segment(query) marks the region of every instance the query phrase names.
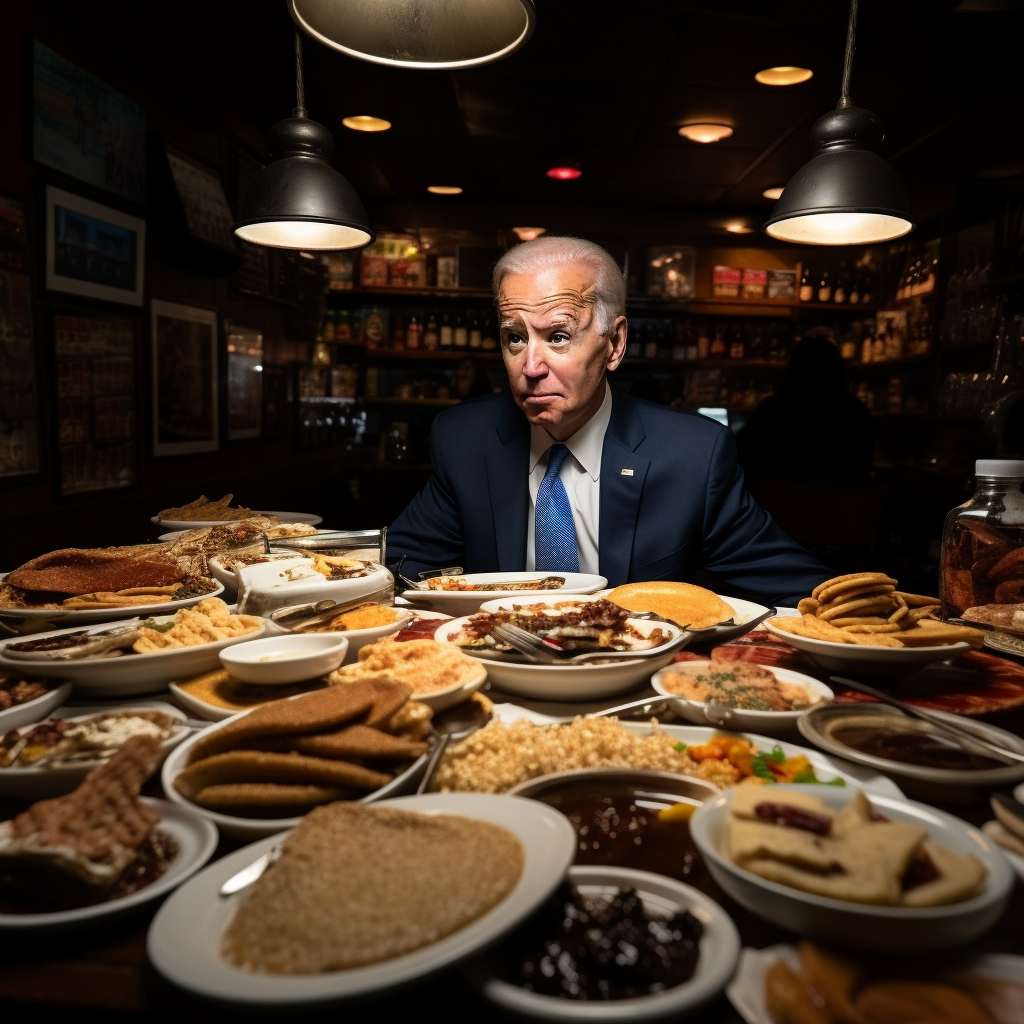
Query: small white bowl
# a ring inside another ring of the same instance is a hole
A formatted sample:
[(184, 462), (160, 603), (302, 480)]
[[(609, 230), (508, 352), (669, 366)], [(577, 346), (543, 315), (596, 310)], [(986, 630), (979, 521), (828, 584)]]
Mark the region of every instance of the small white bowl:
[(472, 677), (467, 680), (456, 683), (446, 689), (426, 694), (413, 694), (411, 699), (427, 705), (436, 713), (469, 699), (483, 684), (487, 678), (487, 668), (481, 663), (479, 669)]
[(653, 995), (610, 1001), (578, 1001), (536, 993), (496, 976), (497, 957), (485, 957), (463, 969), (467, 981), (501, 1009), (516, 1015), (552, 1021), (599, 1021), (605, 1023), (643, 1021), (679, 1016), (693, 1011), (721, 993), (732, 976), (739, 956), (740, 942), (735, 925), (720, 906), (695, 888), (665, 876), (635, 869), (606, 866), (576, 865), (569, 869), (569, 880), (586, 895), (609, 895), (621, 888), (635, 888), (648, 909), (665, 913), (686, 909), (699, 919), (704, 928), (696, 970), (688, 981)]
[(353, 663), (358, 660), (358, 653), (364, 646), (395, 635), (401, 631), (413, 618), (413, 612), (407, 609), (395, 608), (391, 609), (396, 613), (396, 620), (392, 623), (355, 630), (339, 630), (326, 633), (310, 633), (280, 625), (280, 620), (301, 610), (301, 604), (278, 609), (270, 615), (271, 621), (276, 627), (297, 635), (322, 635), (337, 636), (342, 635), (348, 639), (348, 648), (343, 664)]
[[(715, 883), (737, 903), (773, 924), (805, 936), (840, 945), (877, 952), (905, 952), (947, 948), (968, 943), (988, 930), (1002, 916), (1014, 884), (1013, 870), (1000, 849), (984, 833), (953, 816), (921, 803), (871, 794), (870, 803), (888, 819), (925, 826), (931, 841), (958, 854), (973, 853), (987, 870), (983, 890), (973, 898), (948, 905), (922, 908), (862, 904), (813, 894), (763, 878), (734, 864), (723, 852), (726, 825), (733, 791), (728, 790), (702, 804), (691, 817), (691, 835)], [(820, 785), (786, 785), (786, 789), (818, 797), (835, 812), (852, 798), (849, 790)]]
[(343, 634), (289, 634), (243, 643), (221, 652), (220, 661), (234, 678), (251, 683), (278, 685), (298, 682), (319, 677), (335, 670), (342, 664), (348, 647), (348, 640)]
[[(809, 709), (794, 711), (759, 711), (735, 708), (731, 709), (735, 718), (731, 727), (737, 731), (749, 731), (772, 736), (789, 736), (797, 734), (799, 718)], [(668, 676), (707, 671), (711, 664), (710, 660), (701, 660), (675, 662), (658, 671), (651, 680), (652, 687), (660, 694), (678, 700), (677, 709), (684, 719), (699, 725), (715, 724), (705, 716), (705, 703), (691, 700), (668, 689), (664, 681)], [(816, 707), (834, 700), (834, 693), (827, 685), (807, 675), (783, 668), (758, 665), (772, 673), (782, 682), (803, 686), (817, 697)]]
[[(0, 712), (0, 734), (4, 734), (9, 730), (40, 721), (57, 708), (64, 704), (72, 692), (72, 683), (66, 682), (55, 685), (47, 692), (32, 700), (14, 705)], [(32, 678), (31, 672), (26, 672), (25, 677)]]

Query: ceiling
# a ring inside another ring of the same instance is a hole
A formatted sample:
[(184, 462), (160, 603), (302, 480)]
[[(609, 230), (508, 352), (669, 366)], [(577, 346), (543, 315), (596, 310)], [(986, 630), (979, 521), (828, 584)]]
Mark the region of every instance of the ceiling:
[[(491, 66), (456, 72), (410, 71), (356, 61), (305, 39), (308, 111), (336, 136), (335, 165), (352, 180), (377, 223), (408, 227), (538, 223), (560, 231), (600, 224), (603, 234), (718, 231), (737, 218), (759, 226), (772, 206), (760, 191), (785, 182), (806, 159), (809, 127), (838, 99), (848, 7), (843, 0), (537, 0), (537, 30), (523, 50)], [(1005, 106), (1019, 115), (1019, 51), (1024, 15), (1014, 0), (862, 0), (852, 88), (855, 102), (876, 112), (887, 129), (882, 151), (904, 177), (918, 221), (951, 206), (958, 182), (995, 161), (1024, 157), (1019, 123), (1007, 124)], [(293, 100), (291, 24), (283, 0), (249, 0), (245, 4), (179, 0), (169, 7), (110, 0), (107, 17), (122, 10), (243, 98), (256, 119), (267, 126), (290, 111)], [(691, 120), (721, 121), (734, 127), (732, 138), (706, 146), (679, 138), (678, 125)], [(812, 68), (813, 80), (778, 89), (755, 83), (754, 72), (781, 63)], [(371, 135), (342, 128), (342, 116), (371, 113), (394, 122), (391, 131)], [(574, 182), (551, 181), (543, 171), (561, 162), (578, 163), (584, 175)], [(425, 191), (430, 184), (461, 185), (464, 195), (434, 198)], [(104, 7), (92, 7), (93, 25), (103, 31)]]

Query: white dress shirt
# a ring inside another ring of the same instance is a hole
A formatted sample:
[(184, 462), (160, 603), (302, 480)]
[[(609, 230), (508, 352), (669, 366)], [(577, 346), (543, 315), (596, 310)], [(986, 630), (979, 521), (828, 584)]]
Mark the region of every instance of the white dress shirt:
[[(606, 381), (604, 401), (590, 420), (563, 442), (569, 450), (570, 456), (566, 458), (559, 472), (572, 511), (576, 533), (580, 572), (598, 574), (599, 568), (600, 477), (604, 438), (612, 414), (612, 397), (610, 387)], [(546, 474), (549, 450), (556, 442), (542, 426), (532, 425), (529, 467), (529, 490), (530, 498), (525, 569), (530, 572), (536, 568), (535, 547), (535, 503), (540, 484)]]

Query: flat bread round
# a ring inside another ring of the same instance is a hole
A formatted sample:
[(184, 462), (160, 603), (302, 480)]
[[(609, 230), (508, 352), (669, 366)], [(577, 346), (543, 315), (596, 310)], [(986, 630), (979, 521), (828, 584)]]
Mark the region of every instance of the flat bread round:
[(625, 584), (615, 588), (608, 594), (608, 600), (628, 610), (636, 612), (650, 612), (671, 620), (680, 625), (696, 629), (715, 625), (735, 616), (735, 610), (711, 591), (691, 584), (667, 581), (651, 581)]

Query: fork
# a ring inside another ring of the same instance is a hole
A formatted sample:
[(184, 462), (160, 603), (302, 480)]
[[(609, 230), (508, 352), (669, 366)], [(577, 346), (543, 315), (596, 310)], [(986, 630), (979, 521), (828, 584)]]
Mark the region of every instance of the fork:
[[(500, 624), (492, 627), (492, 634), (499, 640), (507, 644), (533, 661), (545, 664), (579, 664), (595, 658), (615, 658), (626, 659), (646, 656), (647, 651), (622, 651), (612, 650), (588, 652), (578, 655), (567, 657), (564, 648), (548, 640), (538, 637), (519, 627), (511, 624)], [(657, 648), (659, 653), (680, 642), (685, 634)]]

